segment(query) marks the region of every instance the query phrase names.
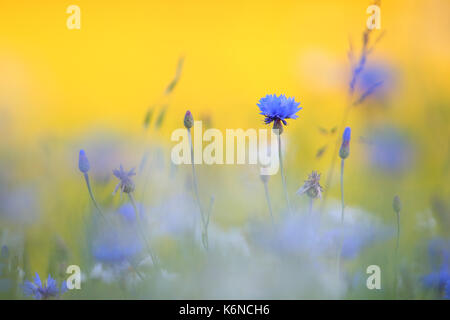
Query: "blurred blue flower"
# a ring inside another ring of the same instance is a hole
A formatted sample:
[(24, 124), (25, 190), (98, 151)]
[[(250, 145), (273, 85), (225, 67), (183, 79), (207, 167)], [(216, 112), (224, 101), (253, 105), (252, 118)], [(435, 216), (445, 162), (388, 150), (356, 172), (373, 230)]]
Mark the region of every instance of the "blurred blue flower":
[[(123, 205), (118, 209), (118, 213), (123, 217), (126, 222), (132, 223), (136, 222), (136, 214), (134, 209), (131, 203), (127, 203)], [(143, 208), (141, 204), (137, 203), (136, 205), (138, 209), (141, 221), (144, 217)]]
[(26, 296), (32, 296), (37, 300), (53, 298), (59, 297), (61, 295), (67, 290), (66, 283), (67, 282), (63, 281), (61, 286), (59, 289), (57, 282), (49, 275), (45, 283), (42, 283), (38, 273), (36, 273), (33, 282), (26, 280), (25, 281), (22, 287), (23, 291)]
[(445, 294), (444, 298), (446, 299), (450, 299), (450, 280), (448, 280), (445, 287)]
[(293, 97), (287, 98), (284, 94), (277, 97), (274, 93), (274, 95), (267, 95), (261, 99), (257, 105), (261, 112), (259, 113), (265, 116), (264, 124), (269, 124), (274, 121), (282, 121), (285, 126), (287, 123), (285, 119), (295, 119), (299, 117), (295, 114), (303, 108), (299, 107), (300, 103), (295, 101)]
[(106, 230), (100, 233), (93, 241), (92, 253), (97, 260), (101, 262), (114, 264), (115, 263), (121, 263), (133, 258), (139, 253), (140, 253), (143, 247), (140, 240), (135, 232), (124, 232), (119, 229), (113, 230)]
[(367, 65), (361, 74), (359, 80), (359, 87), (362, 92), (367, 92), (374, 88), (377, 84), (382, 82), (382, 85), (377, 88), (371, 95), (376, 99), (382, 99), (391, 91), (394, 84), (394, 76), (393, 72), (392, 67), (385, 63), (377, 63), (375, 64)]
[(427, 274), (422, 277), (422, 282), (425, 287), (430, 288), (434, 288), (439, 290), (443, 290), (449, 280), (450, 282), (450, 240), (445, 239), (441, 238), (435, 238), (430, 241), (428, 248), (429, 257), (431, 269), (431, 272)]
[(36, 221), (40, 213), (38, 199), (35, 188), (31, 186), (22, 186), (18, 188), (11, 189), (7, 189), (0, 185), (0, 221), (3, 223), (10, 223), (20, 225), (28, 225)]
[(90, 165), (86, 154), (84, 150), (82, 148), (79, 152), (79, 169), (82, 173), (86, 173), (89, 171), (90, 167)]
[(410, 167), (414, 158), (413, 148), (407, 138), (396, 129), (391, 127), (384, 127), (376, 130), (374, 133), (369, 135), (370, 146), (369, 153), (369, 159), (372, 166), (384, 171), (391, 173), (398, 172), (402, 172)]

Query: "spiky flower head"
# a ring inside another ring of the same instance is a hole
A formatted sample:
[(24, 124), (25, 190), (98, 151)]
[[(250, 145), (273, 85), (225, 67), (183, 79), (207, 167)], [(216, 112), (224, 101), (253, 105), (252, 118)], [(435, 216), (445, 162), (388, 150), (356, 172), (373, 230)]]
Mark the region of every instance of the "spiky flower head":
[(312, 172), (308, 177), (304, 184), (297, 192), (298, 195), (301, 195), (305, 193), (311, 198), (321, 198), (322, 196), (323, 188), (320, 184), (320, 180), (321, 174), (320, 174), (316, 171), (312, 171)]
[(49, 275), (45, 283), (42, 283), (38, 273), (36, 273), (34, 278), (32, 282), (27, 280), (24, 283), (22, 287), (23, 291), (26, 296), (32, 296), (37, 300), (54, 298), (58, 297), (64, 293), (67, 289), (65, 280), (63, 281), (61, 287), (59, 288), (57, 283), (55, 279), (54, 279)]
[(134, 168), (127, 172), (124, 170), (122, 165), (120, 165), (119, 169), (117, 169), (113, 170), (113, 174), (120, 180), (115, 189), (113, 193), (114, 194), (116, 193), (119, 188), (120, 188), (121, 192), (128, 193), (130, 193), (134, 191), (135, 187), (134, 183), (131, 178), (132, 176), (136, 175), (135, 170)]
[(184, 120), (184, 126), (188, 129), (189, 129), (193, 126), (194, 122), (193, 116), (191, 112), (188, 110), (185, 115)]
[(282, 124), (287, 125), (286, 119), (295, 119), (299, 117), (295, 114), (303, 108), (299, 107), (300, 102), (296, 102), (294, 98), (292, 97), (287, 98), (284, 94), (279, 96), (275, 94), (271, 95), (267, 95), (259, 100), (258, 106), (261, 112), (259, 113), (265, 116), (264, 124), (269, 124), (274, 121), (274, 125), (273, 129), (279, 129), (281, 135), (282, 129)]
[(402, 208), (402, 204), (398, 195), (396, 195), (393, 200), (393, 208), (394, 210), (397, 214), (400, 213), (400, 212)]
[(86, 154), (84, 150), (82, 148), (79, 152), (79, 170), (83, 173), (87, 173), (90, 169), (90, 165)]
[(346, 127), (344, 131), (343, 136), (341, 147), (339, 153), (341, 159), (346, 159), (349, 155), (350, 150), (349, 149), (349, 145), (351, 137), (351, 129), (350, 127)]

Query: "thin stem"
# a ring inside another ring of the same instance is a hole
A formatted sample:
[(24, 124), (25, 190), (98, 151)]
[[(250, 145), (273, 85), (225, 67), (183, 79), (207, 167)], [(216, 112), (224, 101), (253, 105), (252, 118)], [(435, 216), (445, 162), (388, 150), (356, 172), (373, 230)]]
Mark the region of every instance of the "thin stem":
[[(328, 172), (325, 184), (325, 187), (329, 188), (331, 184), (334, 173), (335, 164), (337, 160), (338, 154), (340, 138), (336, 138), (336, 140), (334, 148), (332, 155), (332, 160)], [(349, 97), (349, 102), (344, 112), (344, 114), (340, 125), (338, 128), (337, 132), (341, 132), (347, 122), (352, 107), (351, 100), (351, 94)], [(328, 194), (328, 192), (324, 193), (320, 211), (322, 212), (325, 207), (326, 202)]]
[(308, 211), (310, 216), (312, 215), (313, 203), (313, 198), (311, 197), (309, 197), (309, 207)]
[(153, 252), (146, 238), (145, 234), (142, 230), (141, 228), (141, 224), (139, 212), (135, 201), (133, 196), (132, 193), (127, 193), (129, 197), (131, 203), (135, 212), (136, 218), (136, 223), (137, 229), (140, 234), (141, 238), (143, 239), (146, 246), (148, 252), (151, 258), (156, 267), (159, 264), (156, 258), (156, 256), (154, 256)]
[(264, 185), (265, 195), (269, 211), (271, 219), (272, 225), (273, 227), (274, 225), (274, 221), (272, 207), (271, 203), (270, 196), (268, 188), (268, 184), (267, 181), (264, 181), (263, 183)]
[(278, 150), (279, 156), (280, 170), (282, 181), (284, 192), (288, 208), (289, 212), (292, 214), (291, 206), (290, 203), (287, 190), (286, 181), (283, 166), (282, 152), (281, 143), (281, 134), (278, 134)]
[(104, 216), (102, 211), (100, 207), (95, 199), (90, 183), (89, 177), (87, 173), (84, 173), (84, 176), (88, 190), (90, 197), (100, 216), (105, 220), (106, 220), (105, 216)]
[(399, 248), (400, 231), (400, 216), (399, 212), (396, 213), (397, 219), (397, 234), (396, 251), (396, 255), (397, 255)]
[(197, 204), (200, 212), (202, 223), (203, 228), (202, 233), (203, 244), (206, 250), (208, 247), (208, 241), (207, 237), (204, 236), (206, 232), (207, 224), (201, 203), (198, 188), (197, 176), (196, 174), (194, 160), (194, 153), (192, 139), (190, 128), (187, 129), (191, 152), (191, 160), (192, 172), (193, 178), (194, 192), (196, 199)]
[[(95, 199), (90, 183), (89, 177), (87, 173), (84, 173), (84, 176), (88, 190), (90, 197), (100, 216), (103, 220), (111, 226), (112, 226), (112, 222), (105, 217), (102, 210)], [(132, 268), (136, 273), (141, 280), (145, 279), (143, 277), (134, 264), (130, 259), (126, 259)]]
[(398, 252), (399, 248), (400, 230), (400, 213), (396, 211), (397, 223), (397, 237), (396, 241), (395, 260), (395, 264), (394, 283), (394, 295), (395, 299), (397, 297), (398, 273)]
[(345, 208), (344, 195), (344, 164), (345, 160), (343, 158), (341, 161), (341, 175), (340, 179), (341, 187), (341, 202), (342, 206), (341, 217), (341, 224), (343, 224), (344, 220), (344, 212)]
[(210, 218), (212, 211), (214, 202), (214, 198), (215, 197), (211, 196), (210, 203), (208, 210), (206, 219), (206, 223), (204, 229), (202, 233), (202, 241), (206, 249), (208, 249), (209, 245), (208, 240), (208, 229)]

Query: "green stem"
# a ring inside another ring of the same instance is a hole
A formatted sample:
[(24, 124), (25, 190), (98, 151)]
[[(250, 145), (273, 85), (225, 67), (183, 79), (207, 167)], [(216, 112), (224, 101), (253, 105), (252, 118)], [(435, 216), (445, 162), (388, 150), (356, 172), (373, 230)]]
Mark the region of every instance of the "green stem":
[[(340, 143), (340, 139), (338, 137), (335, 142), (334, 150), (333, 151), (332, 156), (332, 160), (328, 172), (325, 184), (325, 187), (330, 187), (333, 178), (335, 165), (339, 152), (338, 153)], [(338, 129), (337, 132), (341, 132), (345, 125), (347, 121), (352, 107), (351, 100), (352, 95), (349, 96), (349, 101), (343, 115), (340, 125), (337, 129)], [(326, 202), (328, 194), (328, 192), (325, 192), (322, 201), (320, 212), (322, 212), (325, 207)]]
[(309, 207), (308, 211), (310, 216), (312, 215), (313, 203), (313, 198), (311, 197), (309, 197)]
[(344, 195), (344, 164), (345, 160), (343, 158), (341, 161), (341, 175), (340, 179), (341, 187), (341, 202), (342, 206), (341, 217), (341, 224), (343, 224), (344, 220), (344, 212), (345, 208)]
[(152, 261), (157, 268), (159, 264), (147, 240), (144, 232), (143, 232), (141, 228), (141, 224), (139, 212), (135, 201), (133, 196), (132, 193), (127, 193), (129, 197), (131, 203), (135, 212), (136, 218), (136, 223), (137, 229), (146, 246), (148, 252), (152, 260)]
[(208, 240), (206, 236), (205, 238), (205, 234), (207, 234), (206, 227), (207, 229), (207, 224), (201, 203), (198, 188), (197, 176), (196, 174), (194, 160), (194, 153), (191, 132), (189, 127), (188, 130), (187, 128), (191, 152), (191, 162), (193, 178), (194, 192), (196, 199), (197, 204), (200, 212), (202, 224), (202, 242), (205, 249), (208, 249)]
[(398, 273), (398, 252), (399, 248), (400, 230), (400, 213), (398, 212), (396, 212), (397, 222), (397, 237), (396, 241), (395, 260), (395, 264), (394, 283), (394, 296), (396, 299), (397, 295), (397, 291)]
[(292, 214), (291, 206), (290, 203), (287, 190), (286, 181), (283, 166), (282, 152), (281, 143), (281, 134), (278, 134), (278, 150), (279, 156), (280, 170), (282, 181), (284, 192), (288, 208), (289, 212)]
[(264, 185), (265, 195), (267, 202), (268, 207), (271, 219), (272, 225), (273, 227), (274, 225), (274, 221), (272, 207), (270, 198), (270, 194), (269, 193), (267, 181), (264, 181), (263, 183)]
[(102, 211), (100, 207), (95, 199), (90, 183), (89, 177), (87, 173), (84, 173), (84, 176), (88, 190), (90, 197), (93, 203), (102, 219), (106, 220), (105, 216), (104, 216)]

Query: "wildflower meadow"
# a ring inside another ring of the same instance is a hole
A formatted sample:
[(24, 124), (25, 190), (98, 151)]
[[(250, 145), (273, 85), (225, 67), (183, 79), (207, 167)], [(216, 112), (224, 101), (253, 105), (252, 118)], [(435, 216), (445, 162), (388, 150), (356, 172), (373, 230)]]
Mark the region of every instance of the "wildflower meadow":
[(324, 299), (450, 300), (450, 84), (449, 3), (444, 1), (282, 1), (244, 2), (120, 1), (116, 2), (79, 0), (70, 5), (51, 1), (28, 1), (25, 7), (6, 0), (0, 13), (0, 227), (0, 299), (53, 300), (118, 299), (260, 299), (273, 300)]

